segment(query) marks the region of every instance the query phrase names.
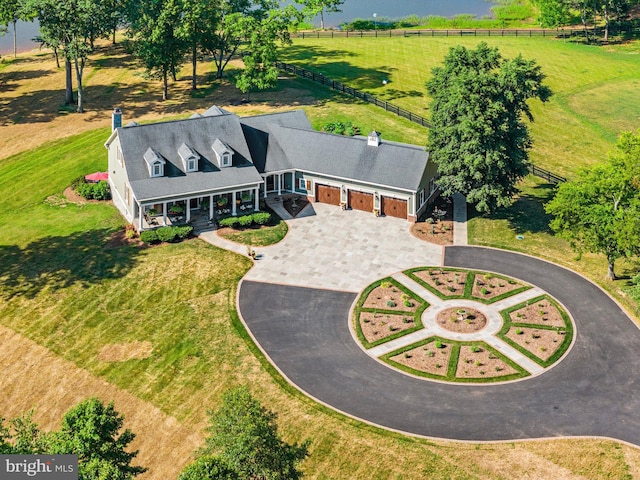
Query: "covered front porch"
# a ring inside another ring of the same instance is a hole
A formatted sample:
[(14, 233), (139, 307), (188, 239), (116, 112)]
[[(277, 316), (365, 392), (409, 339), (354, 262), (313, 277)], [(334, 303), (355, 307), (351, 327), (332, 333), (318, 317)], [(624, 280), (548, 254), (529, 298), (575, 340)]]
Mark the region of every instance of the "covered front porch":
[(210, 223), (226, 216), (235, 216), (259, 211), (259, 187), (228, 192), (214, 193), (202, 196), (194, 196), (162, 201), (136, 202), (137, 212), (133, 222), (139, 231), (166, 226), (182, 224), (189, 224), (199, 219), (203, 219)]

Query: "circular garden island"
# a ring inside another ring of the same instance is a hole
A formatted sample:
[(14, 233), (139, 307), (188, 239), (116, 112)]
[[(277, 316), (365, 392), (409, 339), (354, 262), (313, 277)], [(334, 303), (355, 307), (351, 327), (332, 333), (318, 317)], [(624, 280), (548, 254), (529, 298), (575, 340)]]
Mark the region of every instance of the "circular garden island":
[(540, 374), (562, 358), (572, 344), (574, 325), (569, 315), (561, 305), (546, 292), (515, 279), (486, 272), (436, 267), (418, 267), (374, 282), (361, 293), (355, 304), (351, 323), (355, 336), (368, 354), (389, 366), (419, 377), (448, 382), (472, 383), (505, 382)]

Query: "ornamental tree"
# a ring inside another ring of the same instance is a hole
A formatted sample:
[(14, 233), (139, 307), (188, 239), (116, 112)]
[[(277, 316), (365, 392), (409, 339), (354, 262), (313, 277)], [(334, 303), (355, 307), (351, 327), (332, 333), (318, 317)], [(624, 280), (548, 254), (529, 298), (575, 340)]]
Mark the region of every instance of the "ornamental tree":
[(615, 151), (610, 154), (606, 162), (581, 172), (576, 180), (560, 185), (555, 196), (546, 206), (546, 211), (554, 216), (550, 224), (551, 228), (568, 241), (577, 252), (585, 251), (604, 254), (607, 259), (609, 280), (616, 280), (614, 267), (617, 259), (640, 254), (640, 131), (635, 135), (628, 131), (621, 135)]
[(532, 141), (522, 116), (533, 122), (527, 99), (536, 98), (544, 102), (551, 96), (551, 90), (542, 83), (545, 77), (534, 61), (528, 61), (519, 56), (513, 59), (504, 59), (497, 50), (482, 42), (474, 51), (461, 46), (451, 48), (445, 58), (444, 65), (432, 69), (433, 76), (426, 84), (428, 93), (432, 96), (431, 111), (432, 127), (429, 132), (429, 152), (437, 164), (439, 177), (436, 182), (444, 195), (450, 195), (456, 192), (463, 193), (479, 212), (487, 213), (510, 204), (512, 198), (517, 192), (516, 183), (528, 173), (528, 154)]

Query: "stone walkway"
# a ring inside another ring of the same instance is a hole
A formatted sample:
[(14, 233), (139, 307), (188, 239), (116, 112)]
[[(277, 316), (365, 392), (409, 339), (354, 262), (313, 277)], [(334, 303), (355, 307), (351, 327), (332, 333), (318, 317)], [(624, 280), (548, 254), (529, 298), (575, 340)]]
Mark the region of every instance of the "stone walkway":
[(457, 193), (453, 195), (454, 212), (453, 210), (454, 232), (454, 239), (453, 241), (454, 245), (468, 245), (467, 222), (467, 207), (466, 198), (461, 194)]

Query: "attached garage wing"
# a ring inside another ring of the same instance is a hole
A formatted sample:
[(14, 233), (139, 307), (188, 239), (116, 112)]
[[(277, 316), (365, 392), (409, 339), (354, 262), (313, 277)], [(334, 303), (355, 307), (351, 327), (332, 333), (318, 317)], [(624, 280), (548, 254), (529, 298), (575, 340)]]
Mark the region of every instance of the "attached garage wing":
[(337, 206), (340, 205), (340, 188), (320, 184), (316, 184), (316, 201)]
[(400, 218), (407, 219), (407, 200), (396, 199), (396, 198), (381, 196), (381, 213), (385, 215)]
[(369, 212), (373, 212), (374, 203), (373, 194), (362, 192), (357, 191), (349, 190), (348, 195), (348, 204), (352, 209), (365, 211)]

